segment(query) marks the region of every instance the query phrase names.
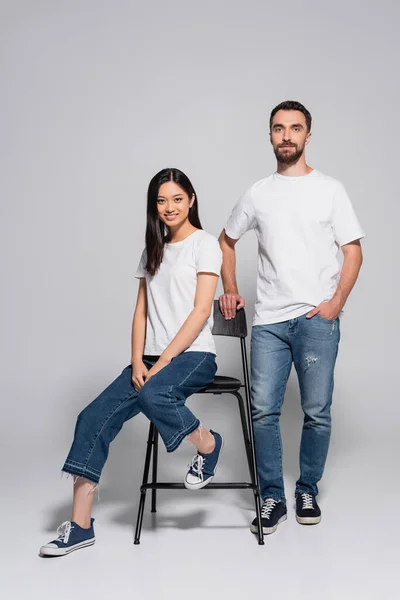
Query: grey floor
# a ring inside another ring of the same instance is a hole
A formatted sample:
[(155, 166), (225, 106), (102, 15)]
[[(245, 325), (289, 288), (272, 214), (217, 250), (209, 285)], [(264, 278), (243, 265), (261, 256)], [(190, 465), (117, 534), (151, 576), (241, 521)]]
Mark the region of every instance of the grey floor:
[[(131, 443), (132, 432), (128, 427), (115, 442), (94, 509), (97, 542), (94, 546), (62, 558), (43, 559), (38, 556), (39, 545), (51, 539), (58, 524), (69, 517), (70, 481), (57, 476), (58, 457), (46, 451), (46, 442), (38, 440), (31, 450), (37, 456), (37, 471), (31, 468), (26, 472), (11, 469), (9, 460), (4, 461), (2, 502), (1, 587), (5, 598), (110, 598), (116, 594), (126, 593), (148, 598), (218, 598), (223, 594), (239, 598), (255, 593), (262, 597), (335, 600), (345, 598), (398, 598), (399, 528), (397, 519), (398, 475), (393, 469), (393, 449), (390, 445), (390, 435), (373, 449), (370, 438), (359, 439), (347, 446), (332, 439), (332, 455), (319, 498), (323, 513), (322, 524), (312, 527), (299, 526), (295, 521), (292, 497), (295, 479), (297, 437), (286, 431), (285, 446), (289, 519), (260, 547), (249, 530), (249, 522), (253, 519), (252, 494), (246, 491), (159, 492), (159, 511), (151, 516), (147, 502), (141, 546), (132, 545), (145, 438), (147, 425), (140, 421), (136, 460), (131, 463), (131, 474), (122, 459)], [(218, 475), (219, 480), (244, 479), (246, 469), (241, 449), (234, 444), (234, 432), (226, 441), (223, 460)], [(184, 444), (176, 455), (171, 456), (161, 452), (161, 471), (164, 477), (179, 480), (192, 453), (192, 448)]]

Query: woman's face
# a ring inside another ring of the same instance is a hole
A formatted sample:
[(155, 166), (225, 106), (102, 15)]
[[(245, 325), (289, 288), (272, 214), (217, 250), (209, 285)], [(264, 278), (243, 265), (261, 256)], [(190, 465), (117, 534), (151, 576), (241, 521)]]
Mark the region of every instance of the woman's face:
[(185, 222), (188, 218), (189, 209), (192, 205), (194, 201), (194, 195), (191, 199), (184, 190), (173, 181), (169, 181), (162, 184), (159, 189), (158, 195), (157, 206), (159, 218), (169, 227), (175, 227), (180, 225)]

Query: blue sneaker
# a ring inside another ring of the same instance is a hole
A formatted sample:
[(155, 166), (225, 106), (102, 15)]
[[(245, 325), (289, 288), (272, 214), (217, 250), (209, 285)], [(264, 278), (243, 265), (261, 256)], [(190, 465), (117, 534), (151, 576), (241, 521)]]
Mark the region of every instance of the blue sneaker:
[(68, 554), (72, 551), (92, 545), (95, 543), (95, 537), (93, 525), (95, 519), (91, 517), (91, 526), (85, 529), (81, 527), (76, 523), (72, 521), (66, 521), (59, 526), (57, 530), (58, 538), (41, 547), (39, 552), (43, 556), (60, 556)]
[(223, 446), (223, 439), (221, 435), (211, 430), (210, 431), (215, 437), (215, 447), (212, 453), (207, 454), (197, 453), (189, 466), (189, 470), (184, 480), (184, 484), (187, 489), (196, 490), (203, 488), (212, 481), (215, 475), (217, 465)]

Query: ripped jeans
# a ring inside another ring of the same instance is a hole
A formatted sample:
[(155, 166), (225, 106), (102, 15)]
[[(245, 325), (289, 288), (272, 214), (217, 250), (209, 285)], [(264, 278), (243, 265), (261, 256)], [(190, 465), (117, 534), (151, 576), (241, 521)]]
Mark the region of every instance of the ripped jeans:
[(322, 477), (328, 452), (331, 429), (331, 416), (330, 412), (334, 382), (334, 370), (340, 337), (340, 327), (339, 318), (332, 320), (323, 319), (318, 314), (308, 320), (305, 314), (288, 321), (274, 324), (253, 326), (251, 340), (251, 373), (252, 417), (254, 425), (257, 465), (262, 499), (271, 498), (285, 502), (285, 496), (282, 465), (282, 447), (279, 420), (287, 382), (293, 362), (298, 376), (304, 420), (300, 448), (300, 476), (296, 484), (296, 491), (318, 495), (317, 484)]
[[(170, 363), (155, 375), (137, 392), (132, 383), (132, 368), (129, 364), (114, 381), (78, 415), (73, 442), (62, 471), (77, 477), (83, 477), (97, 485), (109, 452), (109, 445), (121, 429), (125, 422), (141, 412), (155, 425), (169, 453), (176, 450), (184, 438), (199, 427), (200, 421), (185, 405), (186, 398), (212, 383), (217, 368), (215, 354), (209, 352), (187, 351), (172, 359)], [(143, 362), (149, 370), (156, 361), (158, 357), (143, 357)]]

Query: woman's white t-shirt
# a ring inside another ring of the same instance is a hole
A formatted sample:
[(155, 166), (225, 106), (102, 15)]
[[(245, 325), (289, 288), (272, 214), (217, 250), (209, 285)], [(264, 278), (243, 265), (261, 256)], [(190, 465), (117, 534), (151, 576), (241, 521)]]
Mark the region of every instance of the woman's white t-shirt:
[(234, 208), (225, 228), (226, 234), (233, 239), (239, 239), (246, 231), (254, 229), (258, 239), (258, 259), (257, 296), (253, 325), (268, 324), (286, 321), (300, 316), (334, 295), (340, 278), (340, 267), (337, 257), (338, 248), (365, 236), (344, 187), (340, 182), (313, 169), (308, 175), (297, 177), (283, 176), (276, 173), (255, 183)]
[[(135, 277), (146, 279), (147, 299), (147, 327), (144, 354), (149, 355), (160, 355), (173, 339), (193, 309), (197, 282), (197, 273), (206, 272), (220, 275), (222, 260), (222, 254), (217, 239), (203, 230), (197, 230), (180, 242), (165, 244), (163, 259), (159, 268), (154, 276), (150, 276), (145, 269), (146, 261), (146, 250), (143, 251)], [(213, 319), (213, 311), (197, 337), (186, 351), (198, 351), (216, 353), (215, 343), (212, 335)]]

